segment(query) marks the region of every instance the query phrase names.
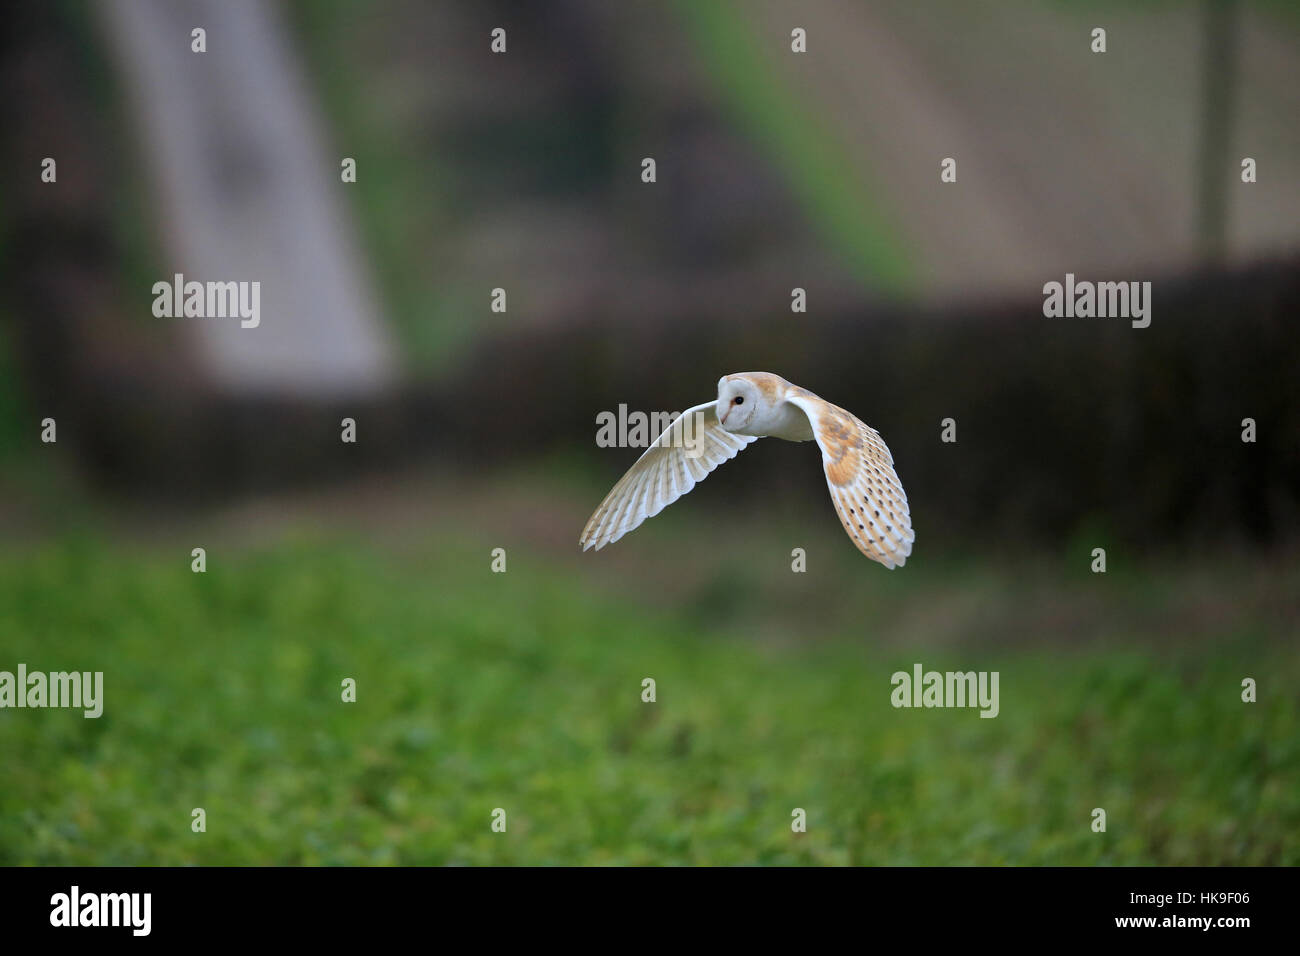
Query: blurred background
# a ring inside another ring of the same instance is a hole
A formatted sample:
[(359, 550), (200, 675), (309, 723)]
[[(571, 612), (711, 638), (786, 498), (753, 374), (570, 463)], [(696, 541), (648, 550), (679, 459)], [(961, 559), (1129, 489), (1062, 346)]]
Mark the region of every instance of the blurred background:
[[(13, 10), (0, 64), (0, 669), (104, 671), (105, 713), (0, 710), (0, 864), (365, 863), (1275, 864), (1300, 862), (1300, 447), (1300, 125), (1300, 10), (1281, 0), (1187, 2), (731, 0), (672, 2), (62, 0)], [(770, 369), (853, 411), (886, 437), (910, 499), (918, 541), (905, 569), (887, 573), (844, 540), (813, 447), (761, 441), (636, 533), (597, 554), (577, 552), (583, 522), (640, 451), (595, 446), (600, 411), (675, 411), (713, 398), (722, 373)], [(892, 709), (889, 675), (918, 661), (928, 669), (1000, 671), (1001, 715)], [(1043, 317), (1043, 286), (1065, 278), (1152, 282), (1151, 323)], [(261, 323), (153, 316), (154, 282), (260, 281)], [(793, 808), (808, 811), (808, 833), (790, 832)], [(192, 808), (206, 808), (207, 833), (190, 832)], [(490, 832), (495, 807), (508, 810), (508, 833)], [(1241, 702), (1243, 679), (1258, 680), (1258, 702)]]

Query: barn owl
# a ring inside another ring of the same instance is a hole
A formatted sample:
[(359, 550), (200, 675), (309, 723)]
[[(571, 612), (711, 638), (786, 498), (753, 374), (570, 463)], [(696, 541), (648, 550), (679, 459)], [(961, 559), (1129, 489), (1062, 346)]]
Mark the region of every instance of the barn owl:
[(610, 491), (586, 524), (579, 541), (584, 551), (614, 542), (684, 495), (722, 463), (762, 436), (798, 442), (815, 440), (819, 446), (832, 502), (849, 537), (863, 554), (891, 569), (904, 565), (914, 541), (907, 498), (893, 467), (892, 456), (880, 434), (845, 410), (770, 372), (728, 374), (718, 381), (718, 399), (688, 409), (672, 422)]

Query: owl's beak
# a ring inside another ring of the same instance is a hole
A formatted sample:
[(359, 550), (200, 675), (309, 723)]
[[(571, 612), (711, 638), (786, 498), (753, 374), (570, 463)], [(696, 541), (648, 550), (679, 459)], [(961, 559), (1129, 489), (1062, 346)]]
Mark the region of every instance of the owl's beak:
[(720, 423), (725, 426), (727, 416), (729, 415), (732, 406), (728, 405), (726, 411), (720, 419)]

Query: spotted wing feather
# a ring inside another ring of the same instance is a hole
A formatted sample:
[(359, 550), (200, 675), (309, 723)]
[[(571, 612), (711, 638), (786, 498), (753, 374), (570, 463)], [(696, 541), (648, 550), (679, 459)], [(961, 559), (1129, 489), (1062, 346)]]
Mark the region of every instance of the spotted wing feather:
[(847, 534), (863, 554), (891, 569), (903, 566), (911, 552), (915, 537), (911, 522), (908, 500), (895, 470), (891, 453), (878, 432), (845, 410), (809, 393), (791, 396), (789, 400), (807, 414), (823, 458), (824, 469), (832, 502)]
[(717, 420), (715, 402), (689, 408), (675, 419), (615, 485), (588, 521), (579, 542), (584, 551), (614, 542), (691, 490), (720, 464), (732, 458), (756, 438), (727, 432)]

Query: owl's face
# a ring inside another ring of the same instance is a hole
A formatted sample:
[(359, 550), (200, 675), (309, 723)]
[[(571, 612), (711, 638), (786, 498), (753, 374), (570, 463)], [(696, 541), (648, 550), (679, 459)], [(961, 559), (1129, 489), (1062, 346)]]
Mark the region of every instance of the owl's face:
[(718, 384), (718, 396), (716, 408), (717, 417), (725, 429), (732, 432), (738, 432), (750, 425), (766, 401), (765, 397), (754, 383), (744, 378), (722, 378)]

